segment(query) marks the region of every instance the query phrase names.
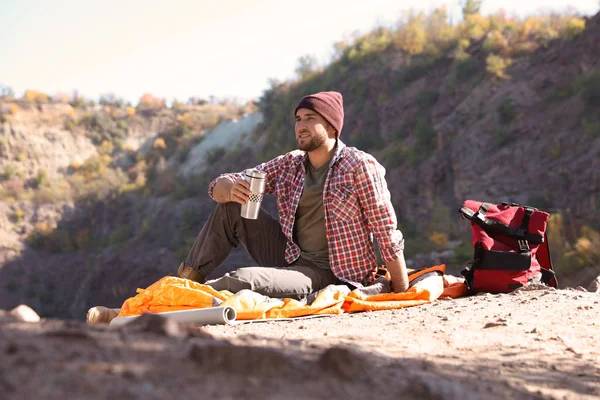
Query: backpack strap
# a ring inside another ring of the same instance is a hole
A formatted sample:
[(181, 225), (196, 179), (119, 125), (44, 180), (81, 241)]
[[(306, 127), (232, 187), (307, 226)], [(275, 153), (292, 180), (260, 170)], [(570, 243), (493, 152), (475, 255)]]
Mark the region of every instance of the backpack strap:
[[(524, 206), (525, 210), (525, 214), (521, 223), (520, 227), (516, 229), (498, 221), (488, 219), (486, 216), (488, 210), (491, 205), (490, 203), (482, 203), (479, 209), (475, 212), (468, 207), (463, 205), (459, 211), (464, 217), (479, 225), (485, 230), (491, 233), (499, 234), (520, 241), (530, 242), (536, 244), (540, 244), (544, 242), (544, 236), (530, 233), (527, 230), (531, 215), (535, 209), (530, 207)], [(527, 243), (523, 243), (523, 251), (528, 250)]]
[(549, 247), (547, 237), (543, 244), (539, 247), (536, 255), (541, 268), (542, 277), (542, 281), (547, 285), (555, 288), (558, 286), (556, 274), (553, 269)]

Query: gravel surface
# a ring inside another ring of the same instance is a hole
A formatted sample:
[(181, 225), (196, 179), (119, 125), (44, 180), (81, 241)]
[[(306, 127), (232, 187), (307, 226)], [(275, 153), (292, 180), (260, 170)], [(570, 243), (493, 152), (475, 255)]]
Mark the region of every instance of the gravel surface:
[(81, 399), (244, 398), (288, 399), (303, 398), (329, 399), (334, 398), (509, 399), (595, 399), (600, 397), (600, 294), (568, 289), (535, 288), (497, 296), (488, 294), (436, 302), (412, 308), (289, 321), (270, 321), (228, 326), (193, 327), (180, 325), (149, 314), (122, 328), (91, 327), (77, 321), (43, 320), (36, 322), (22, 322), (7, 312), (0, 313), (0, 391), (3, 399)]

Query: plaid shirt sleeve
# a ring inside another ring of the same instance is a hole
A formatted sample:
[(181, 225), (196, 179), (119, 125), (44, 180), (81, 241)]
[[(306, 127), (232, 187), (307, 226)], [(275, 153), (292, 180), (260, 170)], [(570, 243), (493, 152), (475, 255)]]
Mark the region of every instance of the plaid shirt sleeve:
[[(274, 189), (278, 178), (280, 175), (281, 168), (285, 162), (286, 155), (283, 155), (254, 167), (259, 170), (267, 173), (265, 185), (265, 194), (270, 194), (274, 193)], [(225, 173), (220, 175), (210, 183), (208, 191), (209, 196), (214, 200), (213, 194), (215, 185), (219, 179), (224, 178), (229, 179), (233, 181), (237, 179), (237, 178), (244, 179), (245, 176), (243, 171), (236, 173)]]
[(397, 258), (404, 248), (404, 239), (402, 234), (397, 228), (397, 220), (385, 178), (385, 169), (371, 155), (367, 155), (358, 166), (357, 172), (356, 185), (358, 196), (366, 217), (369, 229), (373, 234), (377, 240), (383, 261), (388, 262)]

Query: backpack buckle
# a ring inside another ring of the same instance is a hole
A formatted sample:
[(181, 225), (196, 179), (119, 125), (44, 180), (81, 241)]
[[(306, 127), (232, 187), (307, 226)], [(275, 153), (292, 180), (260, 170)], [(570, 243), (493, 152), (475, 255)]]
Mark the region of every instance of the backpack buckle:
[(485, 214), (480, 211), (482, 210), (478, 210), (473, 216), (473, 219), (478, 220), (482, 222), (485, 220)]
[(526, 240), (518, 240), (517, 242), (519, 246), (519, 251), (522, 252), (529, 252), (530, 250), (530, 249)]

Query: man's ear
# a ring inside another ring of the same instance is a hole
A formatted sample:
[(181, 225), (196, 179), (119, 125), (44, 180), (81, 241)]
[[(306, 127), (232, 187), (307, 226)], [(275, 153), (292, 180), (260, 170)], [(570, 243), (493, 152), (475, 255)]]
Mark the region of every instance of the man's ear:
[(332, 125), (329, 125), (327, 129), (328, 135), (329, 136), (335, 138), (337, 137), (337, 131), (335, 129)]

